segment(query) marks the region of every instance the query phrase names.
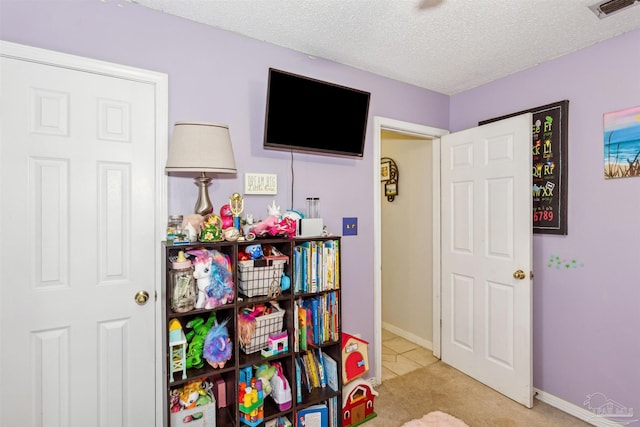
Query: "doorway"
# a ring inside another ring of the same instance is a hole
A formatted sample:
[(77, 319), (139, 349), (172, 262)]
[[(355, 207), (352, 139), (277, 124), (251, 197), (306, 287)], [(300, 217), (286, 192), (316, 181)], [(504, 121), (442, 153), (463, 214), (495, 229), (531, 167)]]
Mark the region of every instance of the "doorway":
[[(439, 298), (439, 292), (432, 288), (433, 277), (439, 277), (439, 263), (432, 260), (439, 259), (439, 222), (439, 184), (440, 164), (439, 137), (449, 133), (445, 130), (375, 116), (374, 121), (374, 265), (374, 324), (375, 341), (373, 346), (376, 362), (374, 380), (379, 384), (382, 378), (382, 326), (399, 336), (433, 350), (435, 356), (439, 357), (440, 328), (434, 326), (434, 319), (440, 319), (439, 304), (433, 304), (435, 298)], [(382, 189), (380, 173), (380, 158), (394, 157), (407, 167), (399, 170), (398, 195), (392, 203), (388, 201)], [(424, 178), (424, 183), (417, 182), (421, 174)], [(415, 313), (420, 307), (427, 308), (420, 313)], [(420, 212), (429, 211), (422, 219)], [(410, 299), (413, 305), (409, 307), (406, 302)], [(419, 263), (419, 267), (406, 263)], [(425, 275), (431, 276), (413, 279)]]
[(166, 217), (166, 178), (163, 172), (167, 140), (168, 78), (166, 74), (0, 41), (1, 92), (0, 113), (7, 125), (0, 129), (0, 181), (2, 228), (0, 282), (12, 284), (0, 288), (0, 343), (12, 343), (0, 347), (3, 362), (0, 372), (3, 384), (0, 412), (0, 425), (115, 425), (160, 426), (163, 395), (161, 386), (164, 348), (161, 324), (162, 313), (154, 295), (161, 294), (161, 225)]

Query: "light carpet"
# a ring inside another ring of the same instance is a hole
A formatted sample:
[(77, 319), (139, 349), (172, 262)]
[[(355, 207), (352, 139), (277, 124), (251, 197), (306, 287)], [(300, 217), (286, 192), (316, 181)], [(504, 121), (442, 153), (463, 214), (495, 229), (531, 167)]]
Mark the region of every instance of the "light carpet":
[(439, 411), (435, 411), (427, 414), (421, 418), (408, 421), (401, 427), (469, 427), (466, 423), (461, 420), (450, 415)]

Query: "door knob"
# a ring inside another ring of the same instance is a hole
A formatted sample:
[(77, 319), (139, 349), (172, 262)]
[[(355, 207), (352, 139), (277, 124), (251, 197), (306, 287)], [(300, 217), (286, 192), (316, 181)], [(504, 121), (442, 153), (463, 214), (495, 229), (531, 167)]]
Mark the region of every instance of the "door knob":
[(134, 298), (134, 299), (138, 305), (145, 305), (149, 298), (149, 296), (148, 292), (144, 291), (140, 291), (138, 292), (137, 292)]
[(513, 277), (520, 280), (524, 279), (526, 276), (524, 272), (525, 271), (518, 269), (520, 270), (516, 270), (513, 274)]

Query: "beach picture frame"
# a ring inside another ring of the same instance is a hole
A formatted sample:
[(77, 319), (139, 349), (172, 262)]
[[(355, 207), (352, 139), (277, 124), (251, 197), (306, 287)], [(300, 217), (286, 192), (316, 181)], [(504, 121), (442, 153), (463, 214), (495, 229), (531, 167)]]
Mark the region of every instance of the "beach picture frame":
[(636, 177), (640, 177), (640, 106), (605, 113), (603, 117), (604, 171), (604, 179), (610, 179)]

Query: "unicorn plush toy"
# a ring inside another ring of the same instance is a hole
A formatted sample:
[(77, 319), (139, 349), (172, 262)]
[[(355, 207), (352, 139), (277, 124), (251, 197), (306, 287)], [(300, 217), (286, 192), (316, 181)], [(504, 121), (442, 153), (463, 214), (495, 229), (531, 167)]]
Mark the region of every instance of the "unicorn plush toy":
[(209, 288), (211, 281), (210, 277), (212, 258), (209, 256), (198, 255), (193, 262), (194, 270), (193, 275), (196, 280), (198, 291), (198, 295), (195, 307), (196, 309), (205, 308), (208, 300), (207, 289)]

